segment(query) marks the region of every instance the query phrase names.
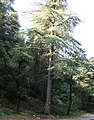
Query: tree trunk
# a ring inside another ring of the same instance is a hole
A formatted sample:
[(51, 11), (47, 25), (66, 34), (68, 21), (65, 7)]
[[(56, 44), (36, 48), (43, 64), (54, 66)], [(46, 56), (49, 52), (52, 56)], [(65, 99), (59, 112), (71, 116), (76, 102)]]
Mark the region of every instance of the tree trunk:
[[(49, 52), (50, 54), (48, 62), (49, 61), (48, 65), (49, 63), (48, 68), (48, 76), (47, 89), (46, 101), (46, 105), (45, 110), (47, 114), (50, 114), (51, 98), (51, 94), (52, 80), (52, 72), (51, 68), (53, 65), (54, 56), (53, 58), (54, 48), (54, 44), (52, 43), (50, 43), (50, 47)], [(55, 17), (54, 19), (51, 26), (54, 27), (55, 21)], [(56, 8), (56, 6), (54, 3), (52, 7), (55, 11)], [(52, 29), (51, 35), (55, 35), (55, 31), (53, 30)], [(53, 3), (57, 1), (58, 0), (51, 0), (52, 3), (53, 1)]]
[(71, 109), (72, 99), (72, 84), (70, 84), (70, 88), (69, 95), (69, 100), (68, 107), (66, 115), (69, 115)]
[(17, 112), (19, 112), (20, 108), (20, 91), (17, 91)]
[(20, 90), (20, 86), (18, 81), (16, 79), (16, 92), (17, 90), (16, 96), (16, 100), (17, 104), (16, 102), (16, 109), (18, 113), (20, 109), (20, 92), (21, 94)]
[(51, 100), (51, 90), (52, 82), (51, 73), (52, 59), (52, 55), (51, 57), (52, 51), (50, 47), (49, 53), (50, 51), (49, 61), (48, 72), (48, 76), (47, 89), (46, 102), (45, 112), (48, 114), (50, 114), (50, 110)]

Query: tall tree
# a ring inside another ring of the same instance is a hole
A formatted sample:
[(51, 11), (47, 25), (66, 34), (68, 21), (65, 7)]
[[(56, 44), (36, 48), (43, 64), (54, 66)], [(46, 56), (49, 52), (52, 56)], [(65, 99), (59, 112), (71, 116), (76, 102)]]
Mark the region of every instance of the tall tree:
[[(0, 67), (0, 69), (2, 69), (2, 71), (1, 72), (2, 77), (1, 78), (3, 84), (4, 82), (9, 85), (10, 83), (11, 82), (7, 83), (7, 79), (10, 80), (11, 80), (15, 81), (17, 90), (17, 97), (18, 95), (17, 99), (19, 99), (19, 94), (18, 96), (19, 90), (19, 86), (18, 82), (20, 78), (19, 75), (20, 77), (21, 62), (24, 63), (20, 60), (19, 62), (18, 60), (19, 65), (18, 67), (18, 71), (17, 73), (19, 74), (15, 74), (16, 71), (15, 70), (16, 68), (14, 64), (16, 63), (13, 64), (14, 61), (13, 60), (15, 56), (18, 57), (16, 54), (20, 51), (15, 51), (17, 52), (15, 55), (14, 49), (15, 49), (21, 46), (22, 39), (19, 34), (19, 28), (20, 26), (18, 20), (18, 16), (15, 11), (12, 7), (11, 5), (13, 1), (14, 0), (5, 0), (3, 1), (4, 0), (0, 1), (0, 22), (1, 20), (0, 25), (0, 57), (2, 61), (3, 66), (3, 68), (1, 68), (2, 67), (1, 65)], [(19, 109), (19, 105), (17, 101), (18, 110)], [(6, 87), (6, 90), (8, 86), (6, 86), (2, 84), (2, 85)], [(2, 73), (2, 72), (3, 71), (5, 72)], [(24, 42), (23, 43), (24, 45)]]
[[(47, 52), (42, 54), (46, 54), (46, 61), (48, 58), (48, 63), (47, 61), (48, 67), (48, 77), (47, 90), (46, 105), (45, 109), (48, 114), (50, 113), (51, 97), (51, 90), (53, 75), (53, 66), (55, 62), (60, 55), (63, 56), (64, 56), (64, 53), (69, 54), (70, 52), (68, 51), (74, 51), (76, 52), (78, 50), (76, 45), (75, 45), (73, 41), (74, 41), (73, 37), (71, 35), (71, 31), (72, 33), (73, 29), (79, 22), (80, 21), (78, 17), (70, 13), (67, 9), (67, 5), (66, 5), (64, 0), (63, 2), (60, 0), (50, 0), (40, 7), (40, 8), (36, 13), (34, 16), (33, 24), (31, 30), (33, 35), (34, 32), (36, 36), (33, 36), (34, 43), (36, 44), (37, 41), (40, 41), (44, 46), (45, 44), (46, 51), (44, 52)], [(74, 49), (73, 47), (74, 45)]]

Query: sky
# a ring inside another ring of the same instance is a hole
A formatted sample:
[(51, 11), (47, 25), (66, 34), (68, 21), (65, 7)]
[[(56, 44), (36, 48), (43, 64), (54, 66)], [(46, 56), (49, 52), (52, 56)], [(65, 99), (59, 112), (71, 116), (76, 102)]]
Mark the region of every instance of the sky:
[[(94, 21), (94, 12), (93, 14), (94, 8), (94, 0), (67, 0), (68, 2), (68, 7), (72, 12), (77, 14), (78, 16), (82, 21), (79, 25), (75, 28), (73, 36), (74, 36), (74, 38), (80, 42), (85, 50), (88, 57), (94, 57), (94, 23), (93, 25)], [(18, 12), (20, 17), (19, 19), (21, 22), (21, 26), (22, 24), (23, 28), (29, 28), (31, 25), (29, 19), (30, 15), (28, 13), (31, 10), (35, 9), (34, 1), (35, 2), (44, 1), (46, 0), (15, 0), (15, 4), (13, 5), (14, 7)], [(28, 11), (27, 13), (26, 13), (23, 12)]]

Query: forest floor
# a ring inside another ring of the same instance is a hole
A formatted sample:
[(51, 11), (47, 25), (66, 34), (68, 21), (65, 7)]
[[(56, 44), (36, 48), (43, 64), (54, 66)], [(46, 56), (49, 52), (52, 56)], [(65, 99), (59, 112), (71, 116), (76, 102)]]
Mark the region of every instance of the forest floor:
[(34, 116), (26, 115), (11, 115), (0, 117), (0, 120), (94, 120), (94, 114), (85, 114), (83, 115), (79, 116), (81, 117), (69, 118), (62, 118), (51, 116), (36, 116), (32, 115)]
[(80, 115), (82, 116), (78, 117), (67, 119), (60, 119), (63, 120), (94, 120), (94, 114), (93, 114), (87, 113), (89, 114)]

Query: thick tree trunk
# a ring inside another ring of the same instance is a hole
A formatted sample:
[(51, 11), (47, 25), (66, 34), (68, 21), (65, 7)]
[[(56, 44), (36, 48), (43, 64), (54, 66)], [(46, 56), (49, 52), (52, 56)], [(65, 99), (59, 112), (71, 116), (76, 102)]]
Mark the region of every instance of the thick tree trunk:
[(69, 100), (68, 107), (66, 115), (69, 115), (71, 109), (72, 99), (72, 84), (70, 84), (70, 88), (69, 95)]

